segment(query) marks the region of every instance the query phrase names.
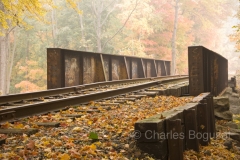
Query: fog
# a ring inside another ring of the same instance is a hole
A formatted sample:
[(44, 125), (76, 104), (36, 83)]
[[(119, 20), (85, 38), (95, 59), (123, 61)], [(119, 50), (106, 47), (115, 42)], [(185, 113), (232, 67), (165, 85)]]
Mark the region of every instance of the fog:
[(239, 8), (239, 4), (238, 0), (227, 1), (203, 0), (188, 0), (184, 1), (176, 0), (94, 0), (69, 1), (61, 0), (53, 0), (52, 3), (40, 3), (34, 10), (30, 11), (25, 8), (15, 8), (10, 12), (3, 7), (1, 2), (1, 9), (7, 16), (14, 16), (4, 24), (4, 19), (0, 20), (1, 30), (1, 62), (1, 75), (6, 75), (1, 80), (0, 89), (7, 93), (14, 93), (46, 89), (47, 72), (46, 57), (46, 48), (62, 48), (85, 51), (146, 57), (168, 60), (174, 62), (172, 66), (172, 73), (179, 74), (188, 74), (187, 57), (188, 46), (201, 45), (226, 57), (229, 61), (229, 74), (233, 75), (239, 67), (239, 59), (240, 53), (236, 51), (236, 41), (230, 41), (230, 35), (236, 35), (236, 29), (231, 28), (240, 23), (236, 16)]

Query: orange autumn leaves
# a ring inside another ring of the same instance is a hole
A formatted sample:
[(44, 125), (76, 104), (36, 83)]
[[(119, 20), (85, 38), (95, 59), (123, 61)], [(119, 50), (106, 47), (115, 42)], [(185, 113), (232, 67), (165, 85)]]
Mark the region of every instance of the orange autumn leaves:
[[(93, 102), (85, 106), (80, 106), (56, 113), (53, 113), (41, 116), (34, 116), (24, 120), (23, 122), (13, 123), (15, 124), (5, 123), (1, 128), (24, 128), (29, 127), (34, 128), (38, 128), (39, 132), (30, 136), (26, 135), (14, 136), (8, 136), (7, 143), (0, 150), (0, 158), (33, 158), (40, 157), (44, 159), (65, 159), (63, 160), (73, 159), (127, 159), (144, 157), (150, 159), (150, 157), (139, 151), (134, 144), (134, 140), (129, 136), (134, 129), (134, 123), (139, 120), (143, 119), (181, 105), (183, 105), (193, 99), (184, 97), (179, 98), (171, 96), (157, 96), (153, 97), (143, 98), (134, 102), (128, 101), (127, 103), (116, 106), (111, 106), (111, 110), (106, 110), (104, 106), (98, 105)], [(51, 128), (40, 127), (35, 124), (37, 122), (48, 122), (46, 121), (55, 122), (60, 122), (60, 127), (56, 128), (49, 127)], [(73, 119), (65, 116), (66, 114), (70, 114), (74, 115), (78, 114), (82, 114), (82, 116)], [(101, 112), (86, 112), (94, 105)], [(97, 133), (97, 139), (89, 139), (90, 133)], [(21, 141), (17, 141), (17, 139), (21, 139)]]

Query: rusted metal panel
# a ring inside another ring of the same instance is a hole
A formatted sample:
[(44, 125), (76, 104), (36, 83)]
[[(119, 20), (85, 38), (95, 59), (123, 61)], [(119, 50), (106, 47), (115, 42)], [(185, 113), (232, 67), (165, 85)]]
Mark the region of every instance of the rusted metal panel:
[(79, 70), (79, 85), (82, 85), (83, 83), (84, 74), (83, 63), (83, 56), (81, 53), (79, 56), (80, 67)]
[(99, 55), (94, 55), (95, 65), (96, 67), (94, 71), (95, 73), (95, 78), (94, 82), (98, 82), (105, 81), (105, 77), (103, 67), (104, 69), (103, 64), (101, 58), (101, 54), (97, 54)]
[(190, 85), (189, 91), (190, 95), (195, 96), (199, 95), (200, 93), (204, 92), (203, 75), (203, 69), (202, 71), (203, 65), (203, 61), (202, 48), (200, 47), (189, 47), (188, 50), (188, 57), (189, 63), (188, 61), (189, 67), (189, 87)]
[(48, 52), (48, 89), (58, 88), (62, 87), (66, 87), (76, 85), (92, 83), (104, 81), (141, 78), (150, 77), (164, 76), (169, 74), (170, 65), (169, 61), (165, 61), (146, 58), (135, 57), (131, 56), (126, 56), (114, 55), (98, 53), (78, 51), (69, 50), (65, 49), (51, 48), (47, 50)]
[(112, 80), (116, 80), (127, 79), (128, 75), (127, 74), (126, 66), (125, 65), (124, 58), (122, 57), (112, 57)]
[(125, 55), (123, 58), (124, 58), (124, 62), (127, 75), (127, 79), (130, 79), (129, 70), (129, 66), (128, 68), (129, 63), (128, 65)]
[(142, 58), (143, 64), (143, 66), (146, 78), (147, 77), (156, 77), (157, 75), (156, 67), (156, 63), (155, 60), (143, 59)]
[(190, 95), (195, 96), (203, 92), (210, 92), (215, 96), (219, 95), (227, 86), (228, 70), (228, 63), (227, 59), (226, 59), (220, 55), (202, 46), (196, 46), (192, 47), (188, 47), (189, 66), (189, 77)]
[(102, 60), (100, 54), (98, 54), (84, 53), (83, 55), (82, 53), (83, 65), (83, 84), (93, 83), (96, 82), (105, 81), (105, 77), (104, 73)]
[(127, 69), (124, 57), (120, 56), (122, 57), (118, 57), (120, 63), (119, 67), (120, 65), (120, 77), (121, 81), (123, 79), (128, 79), (128, 75), (127, 71), (128, 73)]
[(153, 71), (154, 73), (153, 76), (154, 74), (157, 78), (158, 74), (157, 69), (156, 60), (153, 60)]
[(220, 85), (218, 87), (219, 92), (222, 92), (226, 87), (227, 85), (228, 87), (228, 60), (223, 58), (219, 58), (219, 65), (220, 63), (219, 68), (219, 74), (220, 72), (221, 76), (219, 76), (219, 83)]
[(202, 68), (203, 78), (203, 85), (204, 91), (210, 91), (211, 89), (211, 83), (208, 83), (212, 80), (210, 80), (211, 76), (210, 72), (211, 73), (210, 69), (209, 64), (211, 53), (210, 54), (208, 49), (207, 51), (207, 49), (202, 47), (202, 61), (203, 59), (202, 64), (203, 62), (202, 66), (201, 70)]
[(112, 78), (112, 57), (110, 55), (109, 60), (109, 81), (110, 81), (114, 80)]
[(107, 55), (103, 55), (104, 71), (105, 70), (106, 77), (106, 81), (109, 81), (109, 75), (110, 71), (109, 73), (110, 61), (110, 56)]
[(83, 84), (94, 83), (95, 81), (95, 68), (96, 68), (94, 56), (86, 54), (83, 57), (83, 74), (84, 72), (83, 77)]
[(160, 61), (160, 66), (162, 71), (161, 76), (166, 76), (167, 74), (165, 63), (164, 61)]
[(140, 63), (141, 68), (140, 66), (141, 69), (139, 70), (143, 72), (138, 73), (141, 75), (141, 73), (143, 74), (143, 78), (146, 78), (145, 69), (144, 68), (143, 59), (141, 57), (140, 62)]
[(100, 56), (100, 57), (102, 69), (104, 78), (104, 81), (107, 81), (106, 72), (105, 71), (103, 57), (101, 53)]
[(161, 76), (162, 72), (161, 69), (160, 62), (156, 61), (155, 62), (156, 64), (157, 76)]
[(112, 80), (119, 80), (120, 78), (120, 73), (121, 75), (120, 70), (120, 66), (119, 68), (120, 65), (119, 60), (114, 57), (113, 59), (112, 57)]
[(219, 92), (218, 89), (218, 87), (219, 83), (218, 85), (219, 80), (218, 82), (219, 76), (219, 57), (214, 53), (213, 53), (208, 56), (211, 56), (210, 62), (211, 64), (210, 63), (212, 70), (211, 68), (212, 73), (211, 76), (211, 90), (214, 95), (217, 96), (218, 92)]
[(145, 60), (146, 64), (145, 67), (146, 65), (145, 71), (146, 77), (149, 77), (147, 78), (152, 77), (156, 77), (155, 73), (154, 75), (155, 70), (153, 69), (156, 69), (152, 66), (154, 66), (153, 61), (149, 60)]
[(156, 60), (157, 68), (157, 74), (158, 72), (157, 76), (166, 76), (167, 74), (167, 72), (165, 62), (160, 60)]
[(147, 70), (146, 72), (147, 68), (147, 60), (141, 59), (141, 63), (143, 68), (144, 74), (147, 78)]
[(222, 91), (227, 85), (228, 87), (228, 61), (226, 58), (224, 61), (223, 59), (223, 63), (224, 67), (223, 70), (225, 74), (222, 78), (223, 78), (223, 82), (224, 84), (222, 85), (225, 85), (221, 88), (223, 88)]
[(164, 61), (165, 63), (166, 71), (166, 75), (171, 75), (171, 72), (170, 74), (171, 70), (171, 65), (170, 61)]
[[(157, 76), (162, 76), (164, 70), (165, 69), (161, 67), (161, 62), (159, 61), (154, 61), (156, 62)], [(163, 70), (163, 71), (162, 72), (162, 70)]]
[(129, 79), (132, 79), (132, 58), (128, 57), (125, 57), (126, 59), (127, 68), (129, 76)]
[[(146, 77), (153, 77), (154, 73), (152, 72), (154, 72), (154, 68), (151, 66), (154, 66), (154, 63), (149, 60), (143, 60), (144, 68)], [(156, 77), (155, 75), (154, 77)]]
[(132, 59), (132, 79), (136, 78), (140, 78), (138, 72), (139, 74), (138, 61), (136, 59)]
[(51, 89), (64, 87), (64, 79), (65, 79), (63, 74), (61, 73), (64, 72), (63, 55), (62, 51), (59, 49), (50, 48), (48, 49), (47, 50), (47, 85), (47, 89)]
[(65, 87), (73, 86), (78, 85), (79, 85), (80, 75), (79, 73), (80, 69), (79, 70), (80, 66), (80, 60), (79, 55), (73, 52), (69, 52), (65, 54), (64, 53), (64, 58), (65, 62), (64, 67), (65, 65)]
[(146, 67), (146, 73), (145, 71), (146, 77), (152, 77), (152, 71), (151, 73), (152, 69), (152, 66), (150, 61), (148, 59)]

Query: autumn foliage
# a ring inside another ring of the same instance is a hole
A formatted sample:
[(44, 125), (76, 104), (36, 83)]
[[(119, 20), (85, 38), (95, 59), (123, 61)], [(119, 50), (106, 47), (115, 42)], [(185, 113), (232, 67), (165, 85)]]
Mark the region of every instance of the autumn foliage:
[[(46, 48), (51, 47), (98, 52), (149, 57), (168, 60), (172, 60), (173, 42), (173, 34), (176, 30), (176, 38), (174, 41), (176, 52), (176, 74), (187, 74), (188, 69), (187, 62), (187, 47), (194, 45), (201, 45), (215, 51), (224, 46), (219, 46), (221, 35), (221, 28), (226, 20), (232, 15), (233, 11), (237, 9), (234, 1), (220, 0), (181, 0), (178, 4), (178, 18), (175, 20), (176, 6), (177, 0), (144, 0), (146, 1), (135, 0), (131, 1), (127, 0), (118, 1), (106, 0), (91, 1), (85, 0), (67, 0), (51, 1), (53, 0), (41, 1), (36, 0), (32, 1), (17, 1), (20, 3), (15, 3), (15, 1), (3, 1), (0, 3), (2, 8), (0, 22), (1, 33), (5, 36), (0, 43), (8, 46), (8, 50), (1, 54), (7, 53), (5, 63), (9, 62), (5, 68), (10, 75), (10, 92), (30, 91), (30, 88), (40, 89), (44, 88), (46, 73)], [(35, 68), (32, 68), (25, 62), (29, 60), (36, 62)], [(230, 38), (238, 42), (238, 33)], [(173, 28), (176, 21), (177, 27)], [(27, 71), (22, 71), (27, 67)], [(26, 88), (26, 86), (32, 86), (36, 86)]]

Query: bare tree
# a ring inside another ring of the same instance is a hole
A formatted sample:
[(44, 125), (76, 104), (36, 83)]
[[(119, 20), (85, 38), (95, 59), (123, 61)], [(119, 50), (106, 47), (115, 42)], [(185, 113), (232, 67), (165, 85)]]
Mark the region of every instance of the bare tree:
[[(4, 35), (2, 36), (0, 36), (0, 91), (2, 95), (5, 95), (7, 91), (6, 83), (7, 73), (7, 63), (8, 49), (7, 44), (8, 46), (8, 33), (5, 34), (5, 32), (6, 30), (1, 28), (1, 32), (2, 31)], [(4, 7), (1, 1), (0, 2), (0, 10), (5, 11), (4, 8)]]
[[(109, 16), (114, 10), (116, 7), (116, 3), (117, 5), (118, 0), (112, 0), (109, 5), (105, 5), (105, 1), (103, 0), (94, 0), (93, 2), (92, 0), (91, 7), (95, 17), (94, 23), (96, 35), (97, 43), (97, 50), (98, 52), (102, 52), (102, 30), (103, 24), (104, 26), (107, 20), (108, 20)], [(103, 11), (104, 12), (107, 11), (107, 13), (104, 17), (103, 15)], [(107, 9), (110, 8), (111, 6), (111, 9)]]
[(178, 16), (179, 4), (179, 0), (175, 0), (175, 12), (174, 25), (172, 37), (171, 43), (172, 51), (172, 59), (171, 74), (174, 75), (175, 75), (176, 69), (176, 37), (177, 33), (178, 21)]
[[(11, 53), (11, 48), (9, 39), (9, 35), (14, 31), (16, 27), (9, 27), (8, 29), (0, 28), (3, 35), (1, 36), (0, 37), (0, 95), (4, 95), (9, 93), (10, 85), (10, 80), (12, 71), (12, 67), (13, 63), (15, 48), (16, 48), (16, 44), (14, 41), (14, 44), (12, 52)], [(5, 11), (3, 3), (0, 0), (0, 10)], [(7, 20), (8, 25), (10, 24), (9, 20), (8, 22)]]
[(136, 9), (138, 4), (138, 0), (136, 0), (135, 6), (128, 16), (122, 27), (109, 39), (104, 43), (103, 48), (105, 47), (107, 43), (113, 39), (125, 26), (130, 18), (132, 14)]

